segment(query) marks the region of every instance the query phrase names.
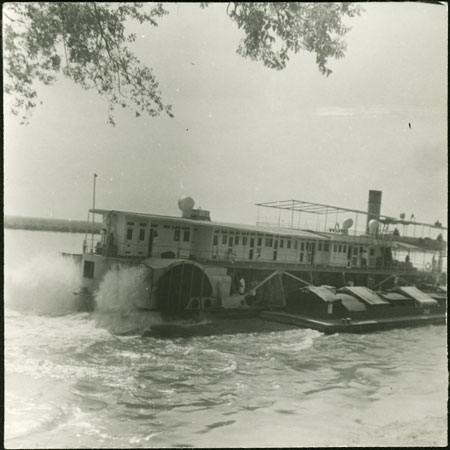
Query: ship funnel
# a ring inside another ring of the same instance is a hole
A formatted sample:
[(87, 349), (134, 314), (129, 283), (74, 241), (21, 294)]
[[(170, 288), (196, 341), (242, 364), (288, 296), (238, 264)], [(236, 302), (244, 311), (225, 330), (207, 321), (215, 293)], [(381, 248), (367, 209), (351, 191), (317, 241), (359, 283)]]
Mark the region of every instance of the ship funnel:
[(192, 197), (187, 196), (183, 195), (178, 201), (178, 205), (180, 209), (182, 212), (182, 217), (185, 218), (190, 218), (192, 214), (193, 206), (194, 208), (195, 203)]
[(371, 220), (379, 221), (381, 209), (381, 205), (382, 191), (370, 190), (369, 192), (368, 209), (367, 214), (367, 218), (366, 233), (370, 233), (369, 227)]

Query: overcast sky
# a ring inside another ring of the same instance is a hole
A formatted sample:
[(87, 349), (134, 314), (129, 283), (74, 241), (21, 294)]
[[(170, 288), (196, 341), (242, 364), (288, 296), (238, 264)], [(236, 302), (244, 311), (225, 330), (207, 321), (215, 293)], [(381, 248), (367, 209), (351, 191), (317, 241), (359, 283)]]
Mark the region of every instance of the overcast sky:
[(167, 4), (170, 14), (159, 20), (159, 27), (130, 25), (130, 30), (139, 33), (135, 48), (139, 57), (155, 70), (165, 102), (173, 105), (174, 118), (135, 118), (132, 112), (118, 110), (115, 129), (107, 124), (107, 104), (97, 95), (63, 79), (53, 86), (39, 88), (39, 95), (44, 104), (36, 108), (28, 126), (22, 126), (6, 109), (4, 118), (5, 134), (4, 162), (5, 178), (4, 211), (6, 215), (84, 219), (92, 202), (92, 176), (97, 173), (97, 206), (101, 208), (162, 214), (179, 215), (177, 200), (183, 194), (191, 195), (202, 209), (209, 209), (213, 220), (255, 223), (257, 202), (295, 199), (366, 210), (369, 189), (383, 190), (382, 214), (397, 216), (402, 212), (413, 213), (418, 221), (447, 223), (447, 6), (404, 3), (365, 3), (365, 14), (349, 21), (353, 28), (347, 36), (348, 48), (344, 60), (329, 60), (333, 72), (328, 78), (320, 74), (313, 55), (304, 53), (293, 56), (285, 71), (275, 71), (235, 54), (242, 33), (225, 14), (226, 4), (214, 4), (202, 11), (197, 4)]

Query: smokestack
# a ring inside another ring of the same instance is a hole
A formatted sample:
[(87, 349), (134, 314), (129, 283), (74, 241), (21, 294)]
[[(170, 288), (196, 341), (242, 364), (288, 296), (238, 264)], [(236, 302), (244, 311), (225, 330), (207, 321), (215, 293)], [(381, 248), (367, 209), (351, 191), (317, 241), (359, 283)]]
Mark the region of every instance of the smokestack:
[(381, 205), (382, 191), (371, 190), (369, 191), (368, 210), (366, 232), (369, 233), (369, 222), (374, 219), (378, 221), (380, 217)]

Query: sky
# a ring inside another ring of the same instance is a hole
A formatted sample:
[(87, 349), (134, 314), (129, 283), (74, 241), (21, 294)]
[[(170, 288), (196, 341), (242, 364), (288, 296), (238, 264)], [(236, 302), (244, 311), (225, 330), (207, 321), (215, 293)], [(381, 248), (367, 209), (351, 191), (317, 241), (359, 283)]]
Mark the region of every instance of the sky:
[(254, 224), (258, 213), (254, 203), (292, 199), (366, 210), (369, 189), (383, 190), (382, 214), (398, 217), (403, 212), (421, 222), (447, 221), (447, 6), (401, 2), (364, 4), (365, 13), (347, 21), (353, 27), (346, 37), (348, 47), (344, 59), (328, 61), (333, 73), (327, 78), (319, 72), (313, 55), (303, 52), (292, 56), (285, 70), (277, 71), (241, 57), (235, 52), (243, 34), (225, 14), (226, 4), (213, 4), (205, 10), (193, 3), (165, 4), (170, 13), (159, 20), (159, 26), (128, 24), (129, 30), (138, 36), (133, 48), (140, 59), (152, 68), (159, 82), (164, 102), (173, 106), (174, 119), (167, 116), (135, 118), (131, 111), (117, 111), (115, 128), (107, 124), (107, 103), (93, 91), (85, 91), (69, 80), (61, 78), (52, 86), (38, 86), (38, 94), (43, 103), (35, 109), (29, 125), (23, 126), (8, 110), (8, 98), (4, 104), (4, 215), (83, 219), (92, 205), (93, 173), (97, 173), (96, 206), (100, 208), (180, 216), (177, 201), (181, 195), (191, 195), (199, 208), (210, 210), (212, 220)]

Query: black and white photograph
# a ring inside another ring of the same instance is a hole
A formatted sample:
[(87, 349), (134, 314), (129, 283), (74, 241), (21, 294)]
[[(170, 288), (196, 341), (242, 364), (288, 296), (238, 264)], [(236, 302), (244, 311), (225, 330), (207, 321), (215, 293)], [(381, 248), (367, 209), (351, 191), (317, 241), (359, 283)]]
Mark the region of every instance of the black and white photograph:
[(3, 3), (4, 333), (4, 447), (8, 449), (189, 448), (447, 447), (448, 443), (447, 275), (448, 153), (448, 2), (41, 2)]

